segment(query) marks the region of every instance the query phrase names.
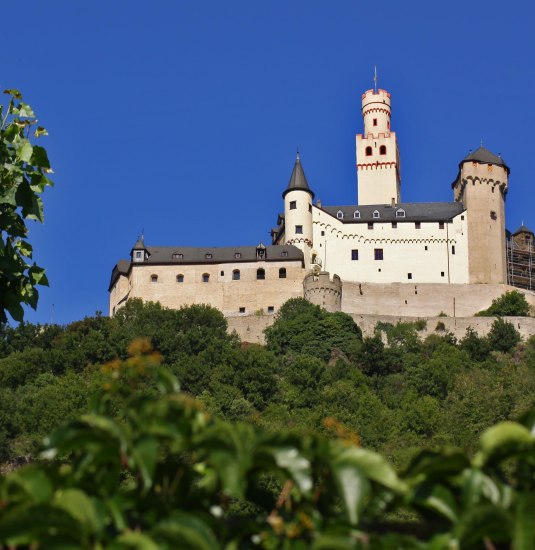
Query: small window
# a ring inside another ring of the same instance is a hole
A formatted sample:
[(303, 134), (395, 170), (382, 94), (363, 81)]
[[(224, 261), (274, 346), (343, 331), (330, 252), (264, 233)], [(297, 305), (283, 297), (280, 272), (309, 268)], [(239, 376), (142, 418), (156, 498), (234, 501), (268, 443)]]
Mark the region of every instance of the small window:
[(444, 222), (439, 222), (439, 229), (443, 230), (445, 226)]
[(265, 271), (263, 268), (259, 268), (258, 270), (257, 268), (257, 280), (265, 280)]
[(135, 257), (139, 259), (140, 258), (142, 258), (142, 251), (136, 251), (135, 253)]
[(441, 272), (441, 277), (444, 277), (445, 276), (445, 272)]
[(287, 257), (288, 255), (288, 251), (282, 251), (281, 256), (283, 257)]
[(308, 208), (310, 213), (311, 211), (312, 213), (312, 205), (309, 203)]
[(302, 234), (303, 232), (303, 226), (301, 225), (296, 225), (295, 228), (295, 233), (298, 234)]
[(172, 257), (174, 258), (172, 259), (183, 259), (183, 254), (181, 253), (174, 253)]
[(461, 215), (461, 220), (464, 220), (465, 219), (464, 215)]
[(375, 210), (373, 213), (373, 218), (376, 219), (380, 218), (380, 214), (378, 210)]
[(289, 206), (291, 210), (292, 210), (297, 208), (296, 203), (296, 201), (290, 201)]
[(213, 256), (212, 253), (206, 253), (205, 256), (206, 259), (212, 259)]
[(455, 245), (452, 245), (451, 250), (452, 255), (455, 255)]
[(239, 307), (239, 313), (243, 313), (241, 314), (245, 313), (246, 310), (245, 307)]
[(352, 250), (351, 251), (351, 260), (353, 261), (357, 261), (359, 258), (358, 249), (354, 249)]
[(176, 279), (177, 283), (183, 283), (184, 281), (184, 275), (182, 274), (180, 274), (176, 276)]
[(368, 230), (373, 230), (374, 226), (373, 222), (368, 222)]
[(406, 214), (404, 209), (398, 209), (396, 212), (396, 217), (399, 218), (405, 218)]
[(241, 253), (238, 252), (234, 254), (234, 258), (237, 259), (241, 259)]
[(206, 273), (205, 272), (202, 276), (202, 282), (204, 283), (208, 283), (209, 281), (210, 275)]
[(380, 148), (380, 155), (386, 155), (387, 151), (386, 147), (385, 145), (381, 145)]
[(371, 146), (367, 146), (365, 150), (366, 157), (367, 156), (372, 156), (372, 148)]
[(495, 191), (494, 185), (491, 189), (492, 189), (492, 193), (496, 192)]
[(152, 274), (150, 279), (151, 281), (151, 283), (157, 283), (158, 281), (158, 276), (156, 274)]
[(497, 219), (497, 215), (495, 211), (490, 211), (490, 217), (492, 220), (496, 220)]
[(424, 250), (427, 251), (428, 251), (428, 247), (429, 246), (425, 245)]
[(415, 229), (421, 229), (421, 222), (415, 222)]
[(342, 211), (340, 210), (338, 210), (336, 216), (339, 219), (343, 219), (344, 215)]
[(373, 126), (377, 126), (377, 118), (374, 118), (373, 121)]
[(390, 129), (390, 121), (387, 121), (387, 128)]
[(286, 268), (280, 268), (279, 271), (279, 278), (281, 279), (285, 279), (287, 274), (286, 273)]
[(354, 219), (360, 219), (360, 212), (359, 210), (355, 210), (353, 215)]
[(412, 279), (412, 273), (408, 273), (407, 276), (409, 280)]
[(240, 280), (240, 270), (236, 269), (234, 269), (232, 275), (232, 280)]
[(392, 222), (392, 228), (396, 229), (398, 226), (397, 222)]
[(324, 236), (325, 235), (325, 231), (321, 231), (321, 236)]
[(221, 271), (220, 272), (220, 276), (223, 277), (224, 277), (225, 273), (223, 270)]
[(268, 306), (267, 311), (269, 313), (274, 313), (274, 308), (275, 310), (274, 306)]
[(377, 260), (383, 260), (383, 249), (379, 249), (377, 248), (375, 249), (374, 250), (374, 259)]

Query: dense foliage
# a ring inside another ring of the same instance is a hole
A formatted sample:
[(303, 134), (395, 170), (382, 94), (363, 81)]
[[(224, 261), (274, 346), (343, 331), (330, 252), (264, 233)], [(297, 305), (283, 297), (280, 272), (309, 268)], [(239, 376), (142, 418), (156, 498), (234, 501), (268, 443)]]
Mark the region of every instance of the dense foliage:
[(0, 322), (7, 321), (6, 310), (16, 321), (21, 321), (24, 313), (21, 303), (35, 308), (38, 300), (37, 285), (48, 285), (44, 270), (31, 261), (33, 249), (28, 241), (28, 228), (26, 224), (28, 220), (43, 221), (43, 207), (41, 196), (46, 187), (53, 184), (48, 177), (51, 170), (46, 151), (43, 147), (32, 144), (30, 139), (31, 131), (34, 126), (32, 137), (36, 139), (48, 133), (42, 126), (36, 126), (37, 120), (31, 107), (23, 102), (20, 92), (16, 90), (7, 90), (3, 92), (11, 97), (7, 106), (0, 105)]
[(477, 316), (530, 316), (530, 307), (524, 295), (520, 291), (513, 290), (505, 293), (500, 297), (493, 300), (491, 305), (488, 309), (480, 311)]
[(402, 475), (398, 475), (383, 457), (360, 447), (353, 436), (332, 419), (329, 424), (337, 428), (339, 437), (333, 441), (316, 434), (298, 435), (287, 430), (263, 431), (243, 423), (230, 423), (210, 417), (190, 397), (179, 393), (176, 380), (167, 369), (160, 369), (161, 354), (152, 353), (146, 340), (137, 340), (130, 348), (130, 358), (109, 362), (103, 369), (103, 384), (88, 413), (55, 430), (46, 440), (40, 462), (23, 467), (0, 479), (0, 542), (11, 547), (54, 548), (100, 548), (131, 549), (186, 548), (198, 550), (264, 548), (313, 549), (477, 549), (500, 548), (512, 541), (516, 550), (531, 549), (535, 544), (533, 509), (535, 502), (535, 412), (525, 416), (521, 423), (503, 422), (483, 433), (473, 459), (452, 448), (419, 452)]

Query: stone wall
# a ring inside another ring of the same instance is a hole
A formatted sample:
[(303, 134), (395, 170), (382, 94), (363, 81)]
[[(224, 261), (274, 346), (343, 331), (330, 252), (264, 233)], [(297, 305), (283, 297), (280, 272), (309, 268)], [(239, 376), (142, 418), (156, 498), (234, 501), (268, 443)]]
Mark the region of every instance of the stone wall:
[[(366, 336), (371, 336), (377, 323), (381, 322), (395, 324), (399, 322), (412, 322), (420, 320), (426, 320), (426, 328), (419, 332), (422, 338), (432, 334), (443, 334), (450, 332), (460, 339), (464, 336), (468, 327), (472, 328), (481, 336), (487, 335), (495, 319), (494, 317), (411, 317), (401, 316), (353, 314), (353, 318)], [(252, 343), (265, 344), (263, 331), (274, 322), (275, 315), (268, 315), (258, 316), (254, 315), (237, 317), (227, 319), (230, 333), (235, 330), (242, 341)], [(535, 334), (535, 318), (517, 317), (505, 317), (504, 319), (512, 323), (520, 333), (524, 340)], [(444, 323), (445, 331), (436, 331), (438, 323)]]

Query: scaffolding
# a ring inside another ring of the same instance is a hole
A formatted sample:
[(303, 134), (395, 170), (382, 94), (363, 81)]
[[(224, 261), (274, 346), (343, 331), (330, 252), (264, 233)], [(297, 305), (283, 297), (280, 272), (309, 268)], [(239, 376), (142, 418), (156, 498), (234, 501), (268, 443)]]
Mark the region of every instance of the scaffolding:
[(528, 243), (520, 245), (512, 239), (507, 239), (506, 244), (507, 270), (507, 281), (509, 285), (529, 290), (535, 290), (535, 250), (532, 243)]

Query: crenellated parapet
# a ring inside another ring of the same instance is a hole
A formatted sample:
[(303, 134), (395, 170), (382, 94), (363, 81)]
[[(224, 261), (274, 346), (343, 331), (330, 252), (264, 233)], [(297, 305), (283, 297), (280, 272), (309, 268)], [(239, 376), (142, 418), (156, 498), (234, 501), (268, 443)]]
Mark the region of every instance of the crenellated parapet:
[(303, 282), (304, 294), (305, 299), (316, 305), (320, 306), (329, 312), (336, 312), (341, 311), (342, 297), (342, 282), (339, 276), (335, 274), (331, 280), (329, 272), (321, 272), (316, 274), (310, 273), (305, 277)]

